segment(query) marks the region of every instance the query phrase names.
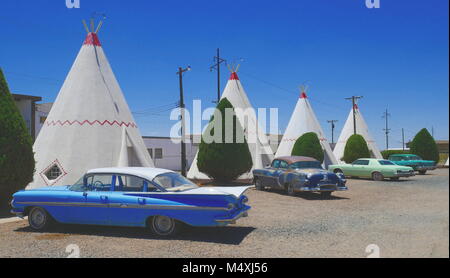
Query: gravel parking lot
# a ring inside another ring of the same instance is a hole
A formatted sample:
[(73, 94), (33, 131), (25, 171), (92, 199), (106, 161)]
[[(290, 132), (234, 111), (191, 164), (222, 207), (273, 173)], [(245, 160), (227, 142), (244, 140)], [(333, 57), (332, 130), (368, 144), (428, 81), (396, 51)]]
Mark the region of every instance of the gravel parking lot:
[(349, 180), (349, 191), (336, 193), (331, 199), (323, 199), (317, 194), (299, 194), (295, 197), (290, 197), (278, 192), (263, 192), (252, 190), (247, 192), (252, 208), (249, 217), (241, 219), (237, 224), (222, 228), (189, 228), (176, 238), (168, 240), (158, 239), (147, 233), (145, 229), (67, 225), (59, 225), (45, 233), (37, 233), (29, 229), (26, 221), (12, 223), (0, 224), (0, 257), (67, 257), (66, 247), (71, 244), (79, 245), (80, 257), (281, 257), (367, 257), (366, 248), (369, 244), (379, 245), (381, 257), (449, 257), (449, 169), (439, 169), (424, 176), (417, 176), (399, 181), (376, 182), (358, 179)]

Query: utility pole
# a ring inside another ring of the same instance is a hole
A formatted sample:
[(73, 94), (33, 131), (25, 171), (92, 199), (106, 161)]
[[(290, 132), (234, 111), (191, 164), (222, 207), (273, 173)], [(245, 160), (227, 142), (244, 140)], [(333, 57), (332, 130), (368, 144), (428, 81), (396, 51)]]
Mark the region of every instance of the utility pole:
[(220, 77), (220, 67), (221, 63), (225, 62), (226, 64), (226, 60), (221, 58), (220, 55), (220, 50), (221, 49), (217, 48), (217, 52), (215, 58), (214, 56), (214, 60), (215, 64), (214, 65), (210, 67), (210, 71), (213, 71), (215, 68), (217, 71), (217, 103), (219, 103), (221, 96)]
[(337, 120), (329, 120), (326, 122), (331, 123), (332, 135), (332, 145), (334, 145), (334, 135), (335, 123), (339, 121)]
[(402, 148), (404, 152), (405, 150), (405, 139), (404, 132), (404, 128), (402, 128)]
[(363, 96), (351, 96), (353, 97), (345, 98), (346, 100), (350, 100), (352, 101), (353, 109), (353, 118), (354, 130), (354, 134), (357, 134), (356, 117), (357, 104), (357, 100), (363, 98)]
[(389, 136), (390, 130), (388, 124), (388, 119), (391, 115), (388, 113), (388, 109), (387, 108), (383, 114), (383, 118), (385, 118), (385, 129), (382, 129), (385, 131), (386, 141), (386, 150), (390, 149), (389, 148)]
[(179, 103), (181, 114), (181, 174), (186, 177), (186, 154), (185, 135), (186, 137), (185, 130), (186, 130), (185, 125), (185, 105), (184, 101), (183, 82), (183, 73), (191, 70), (191, 69), (190, 65), (188, 67), (184, 69), (180, 66), (177, 73), (179, 76), (180, 98), (180, 105)]

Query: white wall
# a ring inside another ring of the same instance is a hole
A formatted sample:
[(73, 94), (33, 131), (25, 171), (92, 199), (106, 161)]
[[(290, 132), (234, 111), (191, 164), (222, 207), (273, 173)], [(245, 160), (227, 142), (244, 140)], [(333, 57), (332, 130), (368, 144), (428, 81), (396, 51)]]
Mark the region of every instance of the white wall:
[[(181, 149), (180, 140), (175, 138), (173, 143), (172, 139), (165, 137), (145, 137), (144, 135), (143, 139), (147, 149), (152, 149), (153, 151), (152, 157), (155, 165), (155, 167), (168, 169), (175, 171), (181, 171)], [(190, 167), (198, 149), (198, 144), (186, 143), (187, 171)], [(162, 159), (155, 158), (155, 149), (162, 149)]]
[(20, 99), (22, 100), (15, 100), (16, 105), (20, 111), (21, 114), (25, 121), (28, 131), (31, 132), (31, 125), (32, 117), (31, 113), (32, 107), (32, 101), (30, 100)]

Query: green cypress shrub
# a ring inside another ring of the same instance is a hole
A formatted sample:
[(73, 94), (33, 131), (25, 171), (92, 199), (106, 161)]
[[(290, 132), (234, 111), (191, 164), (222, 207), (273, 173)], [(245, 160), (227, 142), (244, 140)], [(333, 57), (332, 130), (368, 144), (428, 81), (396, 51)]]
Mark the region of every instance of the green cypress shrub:
[[(225, 97), (219, 103), (216, 109), (215, 116), (213, 116), (205, 132), (202, 136), (197, 160), (197, 164), (199, 171), (204, 173), (217, 182), (229, 182), (234, 180), (243, 174), (250, 171), (253, 165), (251, 154), (245, 138), (243, 129), (236, 117), (233, 106)], [(225, 113), (226, 109), (231, 109), (233, 118), (233, 127), (225, 126)], [(215, 134), (214, 120), (221, 114), (222, 128), (221, 134)], [(210, 134), (221, 140), (220, 142), (205, 142), (204, 137), (206, 133)], [(227, 132), (233, 132), (232, 142), (228, 143), (225, 140)], [(243, 138), (243, 143), (236, 139)]]
[(32, 139), (27, 128), (24, 120), (15, 104), (2, 71), (0, 68), (0, 207), (6, 206), (11, 198), (13, 193), (26, 187), (33, 179), (35, 168), (35, 164), (34, 155), (32, 147)]
[(305, 156), (314, 158), (323, 163), (324, 157), (324, 152), (320, 143), (320, 141), (316, 133), (312, 132), (304, 134), (297, 139), (293, 147), (291, 155), (296, 156)]
[(431, 160), (437, 162), (439, 161), (439, 153), (437, 145), (434, 139), (427, 129), (424, 128), (418, 132), (412, 141), (410, 145), (410, 150), (412, 154), (415, 154), (421, 157), (425, 160)]
[(362, 136), (358, 134), (354, 134), (348, 139), (345, 147), (343, 160), (347, 163), (351, 163), (358, 159), (363, 158), (367, 158), (371, 157), (371, 155), (366, 141), (363, 136)]

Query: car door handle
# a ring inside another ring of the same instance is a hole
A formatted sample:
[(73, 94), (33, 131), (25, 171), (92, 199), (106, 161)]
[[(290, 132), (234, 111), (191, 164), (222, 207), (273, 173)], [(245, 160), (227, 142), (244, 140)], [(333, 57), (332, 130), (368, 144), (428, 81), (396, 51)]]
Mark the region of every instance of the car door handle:
[(138, 198), (138, 203), (141, 205), (145, 205), (146, 203), (146, 202), (145, 198)]
[(100, 196), (100, 200), (103, 202), (107, 202), (108, 201), (108, 197), (106, 196), (102, 196), (104, 195)]

